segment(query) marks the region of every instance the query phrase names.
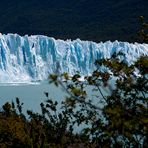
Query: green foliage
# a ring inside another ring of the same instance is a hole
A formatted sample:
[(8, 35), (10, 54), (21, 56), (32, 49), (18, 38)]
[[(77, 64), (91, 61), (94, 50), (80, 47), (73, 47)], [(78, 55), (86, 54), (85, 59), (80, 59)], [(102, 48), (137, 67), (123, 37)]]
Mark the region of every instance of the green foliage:
[[(99, 147), (148, 147), (147, 139), (148, 141), (148, 118), (148, 92), (147, 94), (148, 86), (148, 70), (148, 56), (143, 56), (136, 61), (133, 65), (129, 66), (122, 61), (118, 60), (117, 56), (113, 55), (111, 59), (99, 60), (95, 62), (96, 66), (99, 67), (103, 65), (107, 67), (109, 72), (103, 72), (98, 69), (93, 72), (91, 76), (85, 77), (85, 82), (82, 82), (79, 80), (80, 76), (76, 74), (71, 78), (63, 80), (65, 84), (60, 86), (64, 87), (70, 96), (70, 97), (66, 99), (65, 104), (68, 108), (72, 110), (70, 113), (78, 126), (85, 124), (89, 126), (83, 129), (81, 134), (85, 137), (88, 138), (91, 143), (92, 144)], [(87, 96), (86, 88), (92, 86), (93, 86), (95, 92), (101, 95), (96, 95), (95, 99), (100, 101), (97, 103), (93, 103), (91, 98)], [(106, 96), (101, 89), (103, 87), (107, 87), (111, 89), (111, 94)], [(115, 88), (113, 89), (110, 88), (109, 83), (111, 77), (115, 77)], [(98, 103), (103, 101), (103, 107), (100, 109), (101, 103)], [(135, 69), (138, 72), (135, 75)], [(68, 80), (71, 79), (71, 81)]]

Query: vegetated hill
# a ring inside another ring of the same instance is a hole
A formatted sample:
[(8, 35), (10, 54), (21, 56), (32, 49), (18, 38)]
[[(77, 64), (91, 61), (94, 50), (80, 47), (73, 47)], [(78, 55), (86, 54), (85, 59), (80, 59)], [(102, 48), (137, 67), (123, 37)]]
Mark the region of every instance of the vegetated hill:
[(127, 41), (131, 42), (136, 41), (136, 33), (139, 27), (138, 17), (142, 15), (148, 20), (148, 0), (126, 0), (122, 1), (116, 0), (27, 0), (1, 0), (0, 5), (0, 32), (5, 33), (17, 33), (21, 35), (30, 34), (42, 34), (50, 36), (57, 38), (66, 39), (73, 39), (80, 38), (84, 40), (91, 40), (99, 42), (100, 41), (112, 40), (112, 41), (117, 39), (123, 41)]

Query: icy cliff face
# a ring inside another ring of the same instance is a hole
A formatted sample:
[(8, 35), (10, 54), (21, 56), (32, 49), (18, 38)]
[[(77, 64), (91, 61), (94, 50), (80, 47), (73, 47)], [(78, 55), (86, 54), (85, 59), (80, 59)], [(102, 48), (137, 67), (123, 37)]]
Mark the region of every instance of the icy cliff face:
[(113, 53), (118, 53), (119, 51), (125, 54), (124, 59), (126, 62), (131, 63), (137, 59), (141, 55), (148, 55), (148, 44), (137, 44), (139, 43), (132, 44), (125, 42), (117, 42), (119, 41), (112, 42), (108, 41), (104, 43), (97, 43), (86, 41), (82, 41), (78, 39), (73, 41), (69, 40), (65, 41), (61, 40), (55, 40), (54, 38), (50, 38), (45, 36), (24, 36), (22, 37), (16, 34), (10, 34), (4, 35), (0, 34), (0, 83), (21, 82), (27, 82), (47, 79), (48, 75), (51, 73), (60, 73), (67, 72), (73, 74), (78, 70), (82, 75), (86, 75), (91, 73), (95, 68), (94, 63), (96, 59), (110, 58)]

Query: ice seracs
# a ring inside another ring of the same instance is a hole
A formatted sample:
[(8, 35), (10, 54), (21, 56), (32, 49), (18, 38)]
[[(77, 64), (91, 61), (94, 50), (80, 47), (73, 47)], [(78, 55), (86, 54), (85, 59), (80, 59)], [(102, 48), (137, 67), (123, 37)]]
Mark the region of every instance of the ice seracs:
[(72, 75), (76, 72), (79, 71), (82, 75), (86, 75), (91, 73), (95, 68), (94, 63), (96, 59), (109, 58), (115, 53), (122, 52), (125, 56), (121, 56), (122, 60), (130, 64), (134, 61), (141, 55), (148, 55), (148, 44), (142, 44), (134, 43), (134, 44), (126, 42), (117, 42), (119, 41), (112, 42), (108, 41), (104, 43), (97, 43), (89, 41), (82, 41), (79, 39), (73, 41), (69, 40), (65, 41), (61, 40), (56, 40), (53, 38), (39, 35), (33, 36), (20, 36), (16, 34), (0, 34), (0, 83), (21, 82), (28, 82), (42, 80), (46, 79), (50, 73), (60, 73), (67, 72)]

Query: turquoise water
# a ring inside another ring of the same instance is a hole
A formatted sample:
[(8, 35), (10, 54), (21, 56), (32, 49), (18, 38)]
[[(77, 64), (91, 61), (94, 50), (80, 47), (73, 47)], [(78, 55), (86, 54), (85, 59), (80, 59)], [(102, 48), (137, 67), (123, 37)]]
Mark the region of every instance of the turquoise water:
[[(58, 101), (59, 105), (60, 103), (60, 102), (64, 100), (66, 96), (68, 96), (64, 90), (59, 87), (57, 87), (53, 84), (49, 84), (48, 82), (41, 82), (43, 83), (31, 84), (0, 84), (0, 106), (1, 106), (8, 101), (10, 102), (14, 101), (14, 103), (17, 96), (20, 100), (20, 102), (23, 102), (23, 110), (25, 114), (26, 110), (31, 110), (35, 112), (40, 112), (40, 104), (41, 102), (45, 102), (47, 99), (44, 93), (47, 92), (49, 93), (49, 98)], [(88, 96), (89, 100), (90, 98), (97, 106), (98, 98), (94, 97), (96, 96), (100, 96), (99, 92), (93, 92), (91, 86), (88, 86), (86, 89)], [(103, 94), (107, 94), (105, 90), (104, 92), (105, 89), (102, 89)], [(98, 104), (99, 106), (102, 104)]]
[[(11, 84), (0, 84), (0, 107), (7, 102), (7, 101), (12, 102), (12, 100), (15, 102), (16, 97), (20, 98), (20, 102), (23, 102), (23, 112), (26, 116), (27, 115), (26, 111), (29, 110), (40, 113), (41, 112), (40, 103), (46, 101), (47, 99), (45, 96), (44, 92), (48, 92), (51, 99), (58, 101), (59, 105), (60, 103), (60, 102), (64, 100), (65, 96), (67, 96), (67, 95), (64, 90), (63, 91), (60, 87), (56, 87), (54, 84), (50, 84), (47, 82), (43, 82), (45, 83), (33, 84)], [(87, 88), (88, 98), (90, 98), (95, 101), (95, 105), (97, 105), (97, 101), (95, 97), (94, 96), (95, 93), (92, 91), (92, 87), (89, 87)], [(83, 128), (89, 126), (87, 125), (83, 124), (79, 126), (75, 125), (74, 127), (74, 131), (76, 132), (80, 132)], [(58, 109), (60, 109), (60, 106), (58, 106)], [(100, 103), (99, 105), (101, 105)]]
[[(36, 112), (39, 112), (40, 110), (40, 103), (48, 99), (45, 96), (44, 92), (48, 92), (49, 93), (49, 97), (53, 99), (53, 100), (57, 100), (59, 103), (64, 100), (65, 96), (67, 96), (67, 95), (64, 90), (63, 91), (60, 87), (56, 87), (54, 84), (50, 84), (47, 82), (43, 82), (45, 83), (33, 84), (10, 84), (0, 84), (0, 106), (1, 106), (8, 101), (10, 102), (15, 101), (16, 97), (20, 98), (20, 101), (24, 103), (24, 110), (28, 110), (26, 109), (32, 110)], [(89, 95), (89, 99), (90, 97), (93, 99), (94, 92), (92, 90), (90, 86), (87, 90), (87, 91)]]
[(62, 89), (58, 87), (58, 88), (54, 85), (53, 84), (49, 84), (46, 82), (39, 84), (18, 84), (20, 85), (12, 84), (0, 84), (0, 106), (1, 106), (8, 101), (10, 102), (15, 101), (16, 97), (20, 98), (20, 101), (24, 103), (23, 108), (24, 113), (27, 110), (32, 110), (36, 112), (40, 112), (40, 103), (48, 99), (45, 96), (44, 92), (48, 92), (51, 99), (52, 97), (55, 101), (55, 99), (59, 102), (61, 102), (64, 98), (66, 95)]

